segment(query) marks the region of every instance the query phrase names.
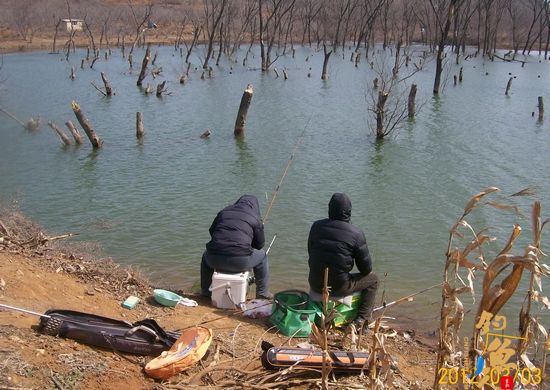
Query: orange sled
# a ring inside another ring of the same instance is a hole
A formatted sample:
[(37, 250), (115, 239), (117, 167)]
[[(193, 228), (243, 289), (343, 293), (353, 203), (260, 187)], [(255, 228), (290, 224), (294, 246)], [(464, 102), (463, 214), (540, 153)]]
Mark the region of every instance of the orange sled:
[(211, 329), (203, 327), (197, 326), (184, 331), (178, 339), (172, 346), (169, 351), (162, 352), (162, 354), (148, 363), (145, 367), (145, 372), (150, 376), (157, 379), (166, 379), (191, 367), (204, 357), (209, 347), (213, 337)]

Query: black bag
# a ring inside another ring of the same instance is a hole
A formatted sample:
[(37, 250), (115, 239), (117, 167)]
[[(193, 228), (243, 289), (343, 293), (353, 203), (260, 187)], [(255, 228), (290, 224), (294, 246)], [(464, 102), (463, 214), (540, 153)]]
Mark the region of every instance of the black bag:
[(153, 319), (146, 319), (132, 323), (77, 311), (49, 309), (41, 319), (38, 330), (45, 334), (67, 338), (86, 344), (121, 352), (142, 355), (158, 356), (163, 351), (168, 350), (179, 337), (178, 333), (165, 331)]

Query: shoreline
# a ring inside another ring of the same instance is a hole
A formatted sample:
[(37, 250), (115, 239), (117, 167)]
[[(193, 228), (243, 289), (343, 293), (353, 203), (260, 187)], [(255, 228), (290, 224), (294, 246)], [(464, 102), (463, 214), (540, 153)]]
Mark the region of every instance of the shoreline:
[[(266, 319), (251, 319), (212, 307), (210, 303), (198, 296), (183, 294), (199, 303), (198, 307), (162, 307), (154, 301), (150, 284), (137, 269), (121, 266), (109, 260), (95, 260), (84, 257), (77, 251), (67, 251), (60, 240), (45, 241), (45, 245), (21, 248), (12, 243), (6, 244), (4, 228), (15, 233), (13, 226), (0, 219), (3, 223), (0, 232), (0, 303), (41, 313), (51, 308), (75, 310), (113, 318), (134, 321), (145, 318), (155, 319), (166, 330), (181, 329), (203, 323), (214, 330), (214, 350), (219, 352), (209, 354), (205, 363), (173, 377), (169, 382), (187, 388), (194, 377), (210, 364), (216, 354), (226, 355), (219, 362), (229, 359), (229, 363), (239, 361), (238, 368), (242, 370), (263, 370), (259, 358), (259, 342), (264, 339), (275, 345), (296, 345), (309, 339), (290, 339), (273, 330)], [(46, 383), (61, 388), (109, 388), (122, 387), (163, 389), (162, 385), (145, 376), (141, 369), (149, 359), (102, 350), (66, 339), (42, 335), (35, 331), (38, 318), (17, 312), (0, 310), (0, 354), (4, 361), (7, 374), (0, 382), (0, 386), (14, 387), (43, 388)], [(384, 329), (387, 340), (386, 346), (397, 360), (399, 388), (411, 379), (425, 389), (433, 379), (433, 373), (426, 369), (427, 360), (431, 366), (435, 358), (434, 348), (417, 339), (415, 330), (400, 330), (392, 325)], [(142, 301), (132, 310), (124, 309), (120, 303), (130, 295), (138, 295)], [(361, 383), (356, 375), (337, 378), (339, 383)], [(215, 377), (213, 381), (221, 383), (221, 378)], [(60, 356), (67, 357), (66, 361), (60, 361)], [(70, 384), (78, 376), (77, 384)]]

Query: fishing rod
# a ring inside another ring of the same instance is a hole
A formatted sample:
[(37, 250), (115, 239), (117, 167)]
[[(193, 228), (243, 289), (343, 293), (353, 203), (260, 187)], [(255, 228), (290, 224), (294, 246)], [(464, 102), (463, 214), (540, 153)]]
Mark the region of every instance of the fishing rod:
[(48, 319), (52, 317), (51, 316), (24, 309), (8, 305), (2, 304), (0, 304), (0, 308), (21, 312), (27, 314), (35, 315), (36, 316), (48, 318)]
[(301, 142), (312, 117), (310, 116), (302, 132), (296, 142), (292, 152), (286, 166), (280, 179), (272, 195), (271, 201), (269, 203), (265, 214), (263, 220), (264, 226), (266, 223), (269, 215), (283, 181), (286, 176), (289, 169), (292, 163), (297, 150)]
[(432, 289), (440, 286), (443, 285), (443, 281), (442, 283), (437, 284), (427, 288), (420, 291), (406, 296), (393, 301), (388, 303), (385, 303), (381, 306), (374, 309), (373, 308), (373, 312), (376, 312), (390, 307), (398, 304), (404, 302), (412, 301), (414, 297), (418, 295), (426, 292)]
[(274, 235), (274, 236), (267, 249), (265, 253), (267, 255), (269, 252), (277, 236), (278, 235)]

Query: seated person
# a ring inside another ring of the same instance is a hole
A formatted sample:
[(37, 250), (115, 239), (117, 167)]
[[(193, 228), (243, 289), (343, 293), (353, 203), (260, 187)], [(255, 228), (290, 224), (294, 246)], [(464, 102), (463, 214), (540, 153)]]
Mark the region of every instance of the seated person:
[(202, 256), (201, 267), (201, 292), (203, 296), (211, 297), (210, 287), (214, 270), (223, 273), (239, 273), (253, 269), (256, 285), (256, 298), (271, 299), (272, 295), (269, 291), (269, 271), (267, 254), (262, 249), (265, 241), (263, 224), (261, 218), (258, 199), (252, 195), (243, 195), (232, 205), (225, 208), (218, 213), (209, 230), (211, 239), (206, 245), (206, 250)]
[[(354, 322), (357, 328), (366, 328), (374, 307), (375, 298), (378, 287), (378, 277), (372, 272), (372, 263), (364, 233), (350, 222), (352, 205), (349, 197), (343, 193), (335, 193), (330, 200), (328, 207), (329, 218), (315, 221), (311, 227), (308, 240), (309, 266), (309, 283), (311, 290), (322, 294), (325, 268), (329, 268), (328, 281), (331, 296), (344, 296), (352, 294), (357, 291), (361, 291), (361, 301), (357, 316)], [(355, 263), (360, 273), (351, 273)]]

